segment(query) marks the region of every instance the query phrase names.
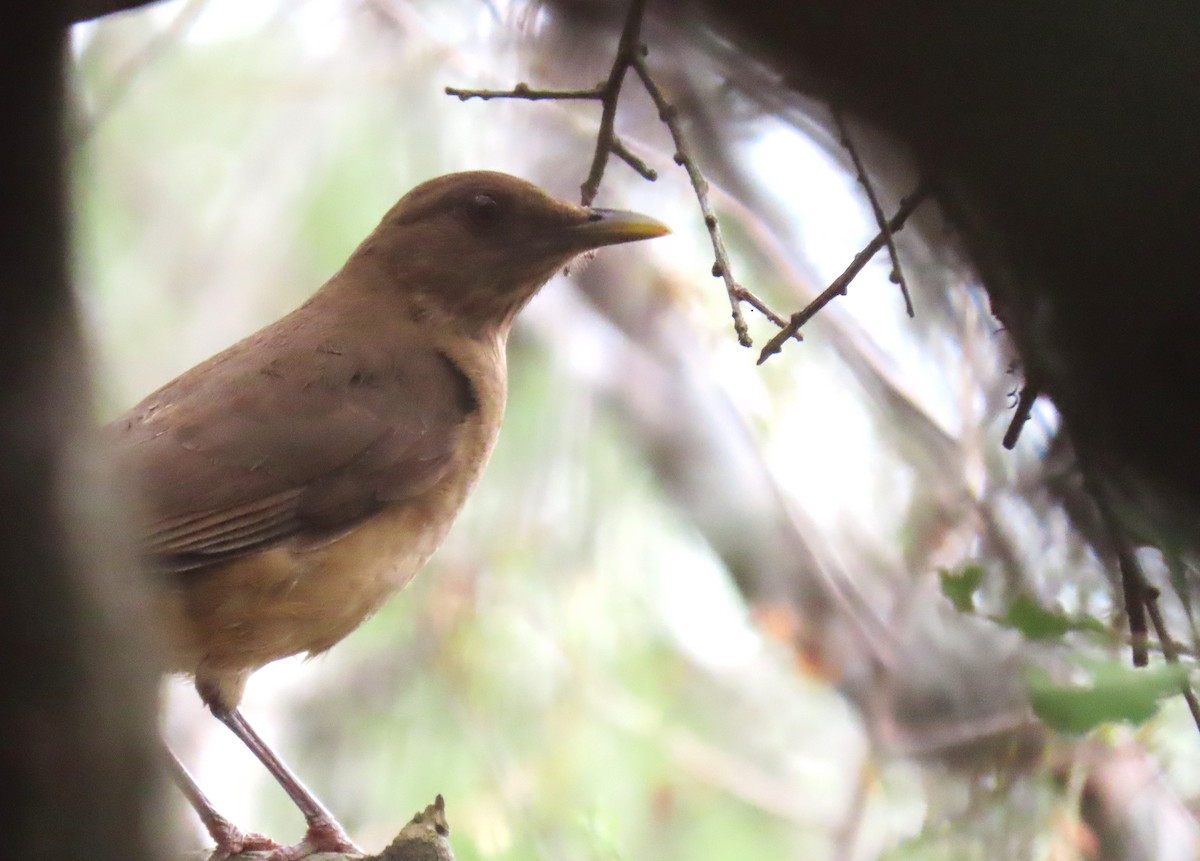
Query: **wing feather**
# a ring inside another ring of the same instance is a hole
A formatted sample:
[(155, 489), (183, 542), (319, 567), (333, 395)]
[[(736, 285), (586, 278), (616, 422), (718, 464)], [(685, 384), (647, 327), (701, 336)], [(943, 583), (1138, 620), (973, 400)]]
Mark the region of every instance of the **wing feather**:
[(477, 406), (470, 382), (450, 358), (428, 346), (398, 348), (394, 342), (375, 352), (360, 346), (322, 344), (318, 350), (285, 343), (278, 349), (250, 349), (245, 341), (169, 383), (109, 426), (121, 468), (135, 482), (149, 510), (141, 544), (146, 558), (158, 569), (184, 571), (262, 551), (296, 538), (298, 547), (335, 539), (387, 504), (425, 491), (443, 477), (452, 462), (461, 424)]

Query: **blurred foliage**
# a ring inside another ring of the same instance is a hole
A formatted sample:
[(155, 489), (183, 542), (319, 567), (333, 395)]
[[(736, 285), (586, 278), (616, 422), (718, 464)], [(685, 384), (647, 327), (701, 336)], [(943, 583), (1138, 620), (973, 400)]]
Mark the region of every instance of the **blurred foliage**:
[(1055, 684), (1045, 670), (1031, 668), (1028, 675), (1032, 707), (1041, 718), (1058, 731), (1073, 734), (1085, 733), (1104, 723), (1122, 721), (1140, 724), (1157, 714), (1161, 699), (1178, 693), (1186, 676), (1181, 667), (1167, 665), (1145, 670), (1133, 669), (1114, 662), (1100, 662), (1088, 661), (1089, 679), (1086, 684)]
[(1112, 628), (1094, 617), (1085, 614), (1072, 617), (1060, 612), (1044, 608), (1026, 594), (1017, 597), (1010, 605), (1005, 615), (997, 620), (1001, 624), (1014, 629), (1030, 640), (1040, 640), (1059, 639), (1071, 630), (1088, 631), (1105, 636), (1111, 634)]
[(974, 594), (982, 583), (985, 572), (982, 567), (975, 565), (969, 565), (956, 572), (943, 569), (939, 573), (942, 592), (960, 612), (971, 612), (974, 608)]
[[(1013, 387), (1001, 339), (978, 291), (908, 231), (898, 236), (919, 316), (906, 319), (882, 258), (794, 344), (759, 370), (734, 341), (698, 214), (643, 97), (623, 99), (621, 135), (664, 174), (650, 186), (614, 162), (600, 199), (665, 218), (677, 234), (638, 249), (609, 251), (572, 273), (576, 284), (614, 259), (626, 267), (598, 293), (634, 304), (643, 333), (601, 315), (559, 278), (532, 305), (510, 343), (511, 392), (506, 423), (487, 475), (442, 550), (407, 590), (326, 657), (271, 666), (250, 683), (245, 709), (367, 849), (385, 845), (414, 809), (443, 792), (459, 859), (475, 859), (982, 858), (1082, 857), (1071, 823), (1079, 823), (1078, 752), (1066, 738), (1033, 745), (989, 735), (987, 720), (1028, 709), (1017, 667), (1033, 665), (1032, 704), (1053, 726), (1079, 733), (1101, 720), (1147, 720), (1141, 728), (1104, 731), (1162, 755), (1166, 782), (1189, 799), (1200, 793), (1200, 747), (1178, 703), (1149, 716), (1178, 675), (1121, 671), (1111, 573), (1060, 498), (1047, 490), (1056, 416), (1040, 405), (1014, 453), (999, 448)], [(462, 104), (441, 94), (443, 85), (507, 86), (518, 80), (588, 86), (605, 75), (612, 46), (563, 24), (553, 7), (460, 0), (190, 0), (78, 28), (73, 35), (76, 282), (97, 361), (98, 417), (110, 417), (183, 370), (298, 304), (332, 273), (400, 193), (433, 174), (476, 167), (511, 170), (570, 197), (585, 173), (597, 115), (592, 105)], [(668, 89), (696, 85), (698, 104), (714, 106), (703, 147), (739, 276), (786, 313), (829, 281), (875, 230), (854, 183), (828, 151), (740, 87), (739, 71), (713, 64), (697, 47), (659, 60)], [(220, 808), (239, 824), (288, 840), (302, 828), (294, 808), (177, 686), (168, 731)], [(835, 595), (819, 655), (794, 647), (783, 597), (741, 594), (698, 510), (712, 513), (745, 558), (765, 559), (786, 577), (815, 577)], [(1176, 626), (1191, 621), (1178, 565), (1144, 550), (1143, 562)], [(804, 537), (820, 571), (754, 543), (768, 514)], [(641, 397), (662, 408), (663, 390), (694, 398), (670, 404), (656, 438), (631, 418)], [(700, 421), (731, 451), (728, 460), (676, 450)], [(713, 473), (702, 500), (669, 483), (669, 464)], [(1077, 652), (1094, 658), (1089, 688), (1057, 687)], [(652, 354), (664, 387), (612, 356)], [(766, 491), (746, 502), (756, 469), (771, 478)], [(868, 650), (846, 632), (875, 630)]]

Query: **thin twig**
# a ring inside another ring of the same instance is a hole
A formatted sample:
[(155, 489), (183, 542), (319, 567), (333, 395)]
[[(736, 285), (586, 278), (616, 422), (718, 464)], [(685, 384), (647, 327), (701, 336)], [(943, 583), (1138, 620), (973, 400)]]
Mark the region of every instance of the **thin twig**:
[(657, 180), (657, 172), (631, 151), (615, 134), (615, 117), (625, 76), (639, 50), (640, 33), (647, 0), (631, 0), (614, 59), (607, 78), (594, 87), (585, 89), (534, 89), (522, 81), (509, 90), (466, 89), (446, 86), (443, 92), (464, 101), (476, 98), (486, 101), (493, 99), (512, 99), (530, 101), (598, 101), (603, 105), (595, 149), (587, 176), (581, 187), (581, 204), (590, 206), (597, 195), (610, 154), (618, 157), (648, 181)]
[(1012, 420), (1001, 442), (1004, 448), (1010, 450), (1014, 449), (1024, 426), (1030, 417), (1033, 406), (1040, 392), (1038, 387), (1027, 380), (1021, 391)]
[(584, 206), (590, 206), (598, 193), (610, 152), (613, 151), (615, 115), (625, 75), (639, 51), (640, 33), (645, 8), (646, 0), (632, 0), (620, 38), (616, 55), (601, 99), (603, 107), (594, 155), (588, 175), (581, 187), (581, 201)]
[[(739, 300), (747, 303), (764, 315), (769, 321), (781, 328), (787, 324), (787, 320), (777, 313), (755, 294), (739, 284), (737, 295)], [(803, 336), (800, 332), (796, 332), (793, 337), (802, 342)]]
[[(1110, 505), (1104, 489), (1094, 477), (1090, 468), (1081, 460), (1080, 467), (1085, 489), (1092, 498), (1104, 524), (1114, 551), (1117, 556), (1126, 615), (1130, 632), (1132, 659), (1134, 666), (1142, 667), (1148, 664), (1146, 609), (1148, 593), (1151, 589), (1132, 548), (1126, 540), (1118, 520)], [(1159, 631), (1158, 634), (1166, 655), (1166, 644), (1163, 638), (1165, 631)]]
[(657, 171), (631, 151), (618, 136), (613, 135), (610, 147), (612, 154), (618, 157), (648, 181), (655, 181), (658, 177)]
[[(1161, 645), (1164, 656), (1169, 664), (1179, 663), (1179, 650), (1168, 632), (1158, 604), (1159, 591), (1143, 581), (1145, 602), (1151, 621)], [(1181, 691), (1196, 725), (1200, 730), (1200, 703), (1186, 676), (1181, 683)]]
[[(645, 62), (646, 47), (640, 43), (640, 34), (647, 0), (631, 0), (614, 59), (607, 79), (592, 88), (569, 90), (532, 89), (526, 82), (518, 83), (512, 90), (483, 90), (446, 87), (445, 93), (465, 101), (470, 99), (571, 100), (600, 101), (602, 110), (596, 144), (588, 174), (581, 186), (581, 203), (589, 207), (597, 195), (610, 155), (616, 156), (647, 180), (656, 181), (658, 173), (627, 147), (614, 131), (616, 112), (626, 73), (633, 68), (649, 93), (674, 142), (676, 162), (686, 169), (698, 202), (714, 249), (713, 275), (724, 280), (738, 342), (747, 347), (753, 345), (741, 308), (742, 301), (749, 304), (779, 327), (788, 323), (761, 299), (735, 280), (718, 221), (708, 198), (709, 187), (695, 160), (680, 123), (677, 108), (668, 101), (650, 73)], [(788, 336), (803, 340), (798, 332), (794, 331)]]
[(896, 246), (883, 209), (859, 153), (853, 143), (840, 111), (835, 110), (833, 115), (839, 134), (841, 144), (848, 152), (855, 167), (859, 183), (863, 186), (871, 206), (878, 227), (885, 240), (892, 263), (892, 271), (889, 277), (891, 281), (899, 286), (903, 297), (907, 314), (911, 318), (916, 315), (900, 262)]
[[(616, 100), (609, 98), (609, 87), (607, 82), (602, 82), (593, 88), (569, 90), (534, 89), (524, 82), (520, 82), (509, 90), (468, 89), (446, 86), (443, 91), (448, 95), (456, 97), (462, 102), (477, 98), (483, 101), (495, 99), (508, 99), (530, 101), (552, 101), (583, 100), (600, 101), (607, 107), (611, 102), (615, 109)], [(621, 159), (644, 178), (650, 181), (657, 180), (657, 172), (627, 147), (624, 142), (610, 130), (607, 151)], [(587, 197), (589, 191), (583, 190), (584, 206), (592, 202)], [(598, 139), (597, 152), (601, 152)], [(590, 194), (594, 200), (595, 189)]]
[(715, 257), (712, 274), (723, 279), (729, 300), (734, 327), (740, 344), (747, 347), (753, 346), (741, 308), (741, 303), (747, 292), (735, 280), (721, 232), (719, 223), (708, 197), (709, 185), (698, 166), (681, 127), (678, 109), (668, 101), (650, 74), (643, 58), (640, 54), (633, 59), (633, 66), (658, 110), (660, 119), (668, 128), (676, 148), (674, 159), (687, 172), (709, 233)]
[[(779, 352), (784, 342), (798, 332), (802, 326), (837, 296), (845, 295), (849, 285), (875, 254), (887, 244), (886, 237), (881, 231), (854, 258), (844, 272), (802, 310), (792, 315), (788, 324), (765, 345), (760, 353), (757, 364), (761, 364), (772, 355)], [(902, 200), (896, 213), (887, 224), (888, 230), (893, 234), (901, 230), (913, 212), (929, 195), (928, 188), (922, 186)]]
[(530, 88), (525, 82), (520, 82), (509, 90), (466, 89), (447, 86), (444, 90), (445, 94), (456, 97), (462, 102), (477, 98), (483, 101), (495, 99), (514, 99), (530, 101), (553, 100), (603, 100), (605, 91), (605, 81), (589, 89), (559, 90)]

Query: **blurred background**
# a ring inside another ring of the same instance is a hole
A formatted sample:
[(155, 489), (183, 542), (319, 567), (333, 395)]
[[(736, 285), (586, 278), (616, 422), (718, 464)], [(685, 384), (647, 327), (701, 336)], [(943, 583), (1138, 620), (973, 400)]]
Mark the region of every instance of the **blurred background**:
[[(909, 320), (884, 253), (784, 351), (761, 366), (737, 343), (696, 200), (647, 95), (631, 79), (622, 97), (618, 133), (661, 174), (650, 184), (614, 159), (596, 203), (643, 211), (673, 226), (671, 237), (601, 253), (552, 281), (523, 315), (509, 345), (511, 395), (501, 439), (485, 477), (444, 546), (411, 586), (327, 656), (273, 664), (253, 677), (242, 709), (368, 850), (382, 848), (415, 810), (444, 793), (458, 859), (995, 858), (1197, 858), (1200, 837), (1190, 809), (1200, 795), (1200, 743), (1182, 700), (1106, 715), (1138, 718), (1070, 736), (1046, 726), (1046, 706), (1075, 709), (1046, 679), (1130, 691), (1114, 567), (1051, 408), (1040, 403), (1013, 453), (1000, 447), (1019, 385), (1004, 334), (968, 270), (944, 252), (949, 229), (930, 203), (897, 238), (917, 314)], [(596, 103), (459, 102), (443, 87), (589, 86), (606, 77), (616, 43), (605, 14), (587, 5), (449, 0), (176, 0), (74, 28), (72, 41), (75, 282), (97, 369), (97, 420), (111, 419), (162, 383), (299, 304), (335, 271), (396, 198), (423, 179), (466, 168), (510, 171), (572, 200), (589, 167), (600, 112)], [(679, 21), (646, 26), (650, 68), (681, 111), (725, 229), (738, 279), (786, 316), (816, 295), (876, 232), (873, 215), (819, 104), (761, 99), (760, 76), (701, 30)], [(302, 834), (302, 819), (250, 754), (204, 711), (186, 679), (166, 685), (165, 734), (221, 811), (240, 825), (290, 843)], [(1194, 631), (1179, 561), (1141, 552), (1175, 631)], [(917, 184), (898, 155), (863, 139), (888, 212)], [(206, 842), (180, 797), (179, 815), (194, 846)], [(757, 346), (775, 328), (748, 310)]]

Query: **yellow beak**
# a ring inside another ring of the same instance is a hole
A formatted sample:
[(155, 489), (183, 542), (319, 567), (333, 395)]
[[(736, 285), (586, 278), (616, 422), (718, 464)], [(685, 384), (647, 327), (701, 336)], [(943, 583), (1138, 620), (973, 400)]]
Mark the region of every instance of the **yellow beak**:
[(573, 226), (568, 231), (573, 245), (576, 241), (583, 248), (593, 248), (659, 237), (671, 233), (670, 228), (661, 222), (648, 216), (630, 211), (606, 209), (589, 209), (589, 220)]

